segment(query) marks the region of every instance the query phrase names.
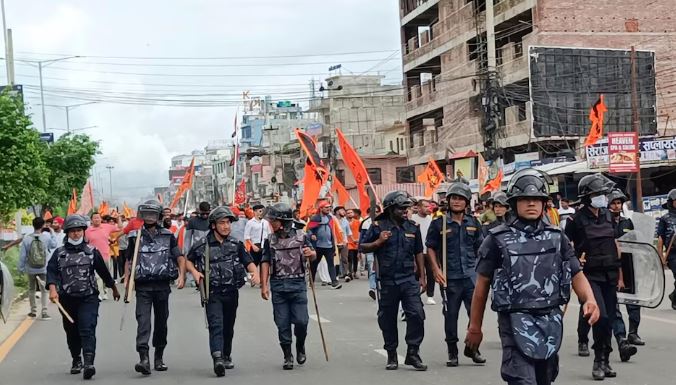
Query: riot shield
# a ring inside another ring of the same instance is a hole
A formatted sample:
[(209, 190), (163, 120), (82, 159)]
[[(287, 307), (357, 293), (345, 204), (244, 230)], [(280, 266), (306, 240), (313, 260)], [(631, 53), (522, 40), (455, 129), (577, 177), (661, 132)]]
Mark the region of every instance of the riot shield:
[(618, 303), (623, 304), (628, 304), (651, 308), (655, 308), (659, 306), (663, 298), (665, 289), (665, 278), (661, 260), (655, 248), (651, 243), (647, 243), (628, 240), (624, 236), (618, 240), (622, 255), (622, 267), (626, 289), (617, 292)]
[(6, 324), (9, 317), (9, 313), (10, 307), (14, 299), (15, 295), (15, 289), (13, 280), (8, 267), (4, 263), (0, 261), (0, 318)]

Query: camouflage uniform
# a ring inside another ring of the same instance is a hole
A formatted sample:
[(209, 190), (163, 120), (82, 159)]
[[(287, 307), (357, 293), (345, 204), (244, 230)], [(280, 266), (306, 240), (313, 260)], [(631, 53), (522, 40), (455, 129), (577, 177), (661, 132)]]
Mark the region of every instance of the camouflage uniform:
[(212, 230), (205, 238), (192, 246), (187, 259), (194, 263), (198, 271), (204, 274), (205, 270), (206, 248), (209, 247), (209, 297), (206, 309), (209, 328), (209, 340), (211, 353), (221, 352), (226, 361), (230, 361), (235, 322), (239, 296), (238, 289), (244, 285), (245, 269), (253, 261), (241, 242), (229, 236), (221, 242), (216, 239)]
[(272, 297), (274, 321), (278, 329), (279, 342), (283, 350), (292, 344), (292, 332), (291, 328), (293, 324), (297, 347), (304, 346), (309, 318), (307, 306), (308, 302), (305, 275), (306, 258), (303, 256), (302, 249), (306, 247), (312, 248), (311, 242), (302, 231), (289, 228), (287, 233), (283, 230), (270, 234), (264, 245), (261, 263), (270, 264), (270, 286)]
[(479, 252), (478, 273), (491, 279), (492, 299), (492, 309), (498, 313), (499, 331), (503, 349), (503, 355), (501, 372), (503, 380), (510, 384), (551, 384), (558, 374), (558, 355), (563, 333), (561, 305), (567, 303), (570, 297), (571, 277), (580, 272), (579, 263), (568, 240), (557, 227), (548, 226), (540, 220), (529, 225), (518, 218), (507, 225), (501, 225), (491, 229)]

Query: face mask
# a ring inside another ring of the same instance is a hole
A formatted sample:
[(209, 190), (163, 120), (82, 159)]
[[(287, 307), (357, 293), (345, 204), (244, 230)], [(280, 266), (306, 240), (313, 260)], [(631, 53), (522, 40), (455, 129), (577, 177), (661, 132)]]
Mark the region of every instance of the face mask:
[(592, 197), (591, 200), (591, 206), (595, 208), (604, 208), (608, 206), (608, 201), (607, 196), (603, 195), (599, 195), (601, 196)]
[(76, 240), (74, 240), (70, 238), (67, 240), (69, 244), (74, 245), (79, 245), (83, 242), (84, 238), (83, 237)]

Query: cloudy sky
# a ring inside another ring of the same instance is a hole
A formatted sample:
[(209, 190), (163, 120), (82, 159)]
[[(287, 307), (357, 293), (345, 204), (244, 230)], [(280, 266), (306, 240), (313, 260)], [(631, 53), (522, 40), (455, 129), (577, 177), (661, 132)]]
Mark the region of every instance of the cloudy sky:
[[(305, 0), (107, 0), (5, 0), (7, 27), (13, 29), (16, 83), (24, 85), (26, 101), (36, 129), (43, 130), (37, 65), (26, 61), (45, 61), (76, 55), (80, 57), (47, 64), (43, 67), (47, 129), (59, 135), (66, 126), (65, 108), (52, 107), (97, 102), (70, 109), (71, 129), (96, 126), (82, 131), (101, 141), (102, 152), (94, 172), (97, 193), (109, 196), (107, 165), (113, 165), (113, 187), (115, 198), (134, 202), (151, 192), (152, 187), (167, 185), (167, 171), (172, 156), (204, 147), (209, 140), (229, 139), (242, 92), (249, 89), (252, 96), (272, 95), (273, 100), (308, 100), (310, 80), (326, 78), (330, 64), (342, 64), (344, 73), (379, 73), (387, 76), (387, 83), (397, 84), (401, 78), (398, 7), (398, 0), (349, 0), (335, 1)], [(0, 74), (6, 79), (4, 62)]]

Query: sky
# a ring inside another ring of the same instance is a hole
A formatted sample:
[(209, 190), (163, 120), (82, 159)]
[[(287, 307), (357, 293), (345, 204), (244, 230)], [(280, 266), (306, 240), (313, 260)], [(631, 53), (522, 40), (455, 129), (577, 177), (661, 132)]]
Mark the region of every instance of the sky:
[[(111, 194), (108, 178), (112, 176), (114, 200), (134, 202), (152, 193), (152, 187), (167, 185), (171, 157), (204, 148), (209, 141), (230, 138), (243, 91), (250, 91), (251, 96), (271, 95), (273, 100), (308, 101), (311, 79), (320, 80), (329, 75), (328, 66), (342, 64), (344, 74), (383, 74), (388, 84), (401, 84), (401, 67), (398, 0), (343, 0), (338, 2), (317, 0), (139, 0), (91, 1), (5, 0), (7, 28), (12, 28), (15, 61), (16, 84), (24, 85), (24, 98), (36, 129), (43, 131), (37, 62), (76, 56), (80, 57), (42, 64), (47, 131), (60, 135), (66, 127), (65, 106), (92, 103), (70, 108), (70, 127), (100, 141), (101, 150), (93, 174), (96, 196), (108, 199)], [(0, 74), (5, 82), (6, 74), (3, 62)], [(112, 174), (105, 168), (113, 165)]]

